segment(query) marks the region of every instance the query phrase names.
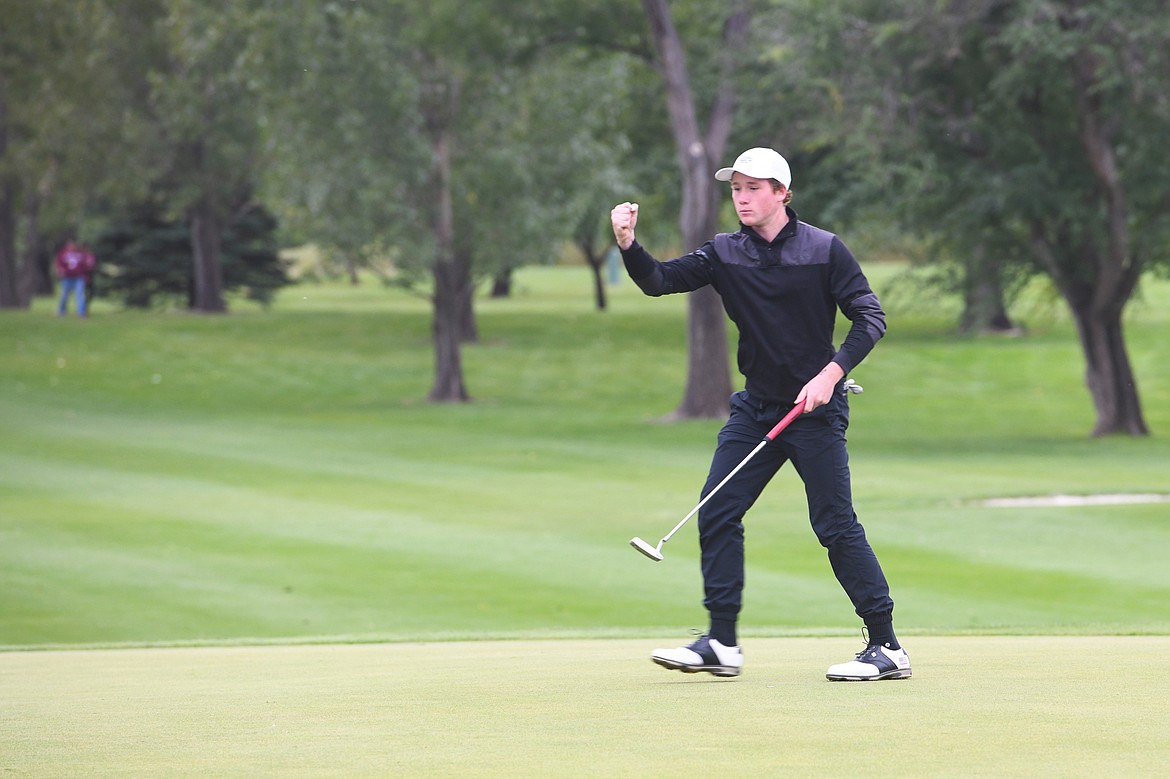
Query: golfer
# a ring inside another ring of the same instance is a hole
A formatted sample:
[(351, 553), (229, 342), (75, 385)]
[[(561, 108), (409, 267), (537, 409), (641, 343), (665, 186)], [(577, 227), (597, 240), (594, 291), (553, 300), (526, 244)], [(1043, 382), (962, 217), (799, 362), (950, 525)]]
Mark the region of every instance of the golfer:
[[(629, 202), (616, 205), (610, 214), (614, 234), (629, 276), (647, 296), (689, 292), (710, 285), (721, 295), (725, 309), (739, 330), (738, 365), (745, 378), (745, 389), (730, 396), (730, 417), (721, 429), (702, 496), (710, 493), (796, 403), (804, 412), (699, 510), (698, 525), (709, 632), (688, 646), (654, 651), (652, 661), (669, 669), (736, 677), (744, 663), (736, 632), (744, 584), (744, 515), (782, 465), (790, 460), (804, 484), (812, 529), (826, 550), (833, 571), (864, 624), (867, 645), (853, 660), (829, 667), (827, 677), (834, 682), (910, 678), (910, 660), (896, 638), (892, 623), (893, 604), (885, 576), (852, 507), (846, 436), (849, 411), (844, 379), (867, 355), (885, 332), (885, 314), (852, 253), (837, 236), (801, 221), (788, 204), (792, 198), (790, 165), (775, 149), (753, 148), (740, 155), (732, 166), (715, 172), (715, 179), (730, 182), (731, 197), (741, 224), (737, 232), (719, 234), (690, 253), (666, 262), (656, 261), (634, 238), (639, 206)], [(834, 347), (833, 334), (837, 308), (852, 322), (840, 349)]]

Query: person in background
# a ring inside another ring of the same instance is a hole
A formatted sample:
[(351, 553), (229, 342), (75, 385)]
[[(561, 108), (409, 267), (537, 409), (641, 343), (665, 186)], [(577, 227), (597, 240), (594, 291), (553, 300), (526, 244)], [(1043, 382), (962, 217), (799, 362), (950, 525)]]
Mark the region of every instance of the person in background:
[(55, 261), (55, 271), (61, 281), (61, 293), (57, 309), (58, 316), (66, 316), (70, 296), (75, 297), (78, 318), (87, 318), (87, 283), (96, 263), (93, 253), (78, 245), (72, 240), (68, 240), (58, 252)]

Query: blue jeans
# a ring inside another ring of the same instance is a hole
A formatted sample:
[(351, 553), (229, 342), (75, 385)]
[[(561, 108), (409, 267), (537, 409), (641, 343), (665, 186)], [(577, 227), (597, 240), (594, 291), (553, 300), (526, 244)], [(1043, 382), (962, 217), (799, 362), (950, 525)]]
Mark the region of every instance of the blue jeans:
[[(735, 621), (740, 610), (744, 580), (744, 516), (782, 465), (790, 460), (804, 484), (812, 528), (827, 553), (834, 574), (860, 616), (867, 624), (889, 622), (893, 607), (887, 581), (853, 508), (845, 434), (849, 418), (847, 391), (839, 387), (830, 403), (798, 418), (772, 442), (759, 451), (700, 511), (698, 520), (705, 593), (704, 605), (714, 618)], [(757, 403), (744, 391), (731, 397), (731, 415), (719, 434), (703, 496), (718, 484), (765, 436), (790, 407)]]
[(71, 294), (76, 295), (77, 312), (79, 317), (87, 316), (86, 283), (85, 277), (68, 277), (61, 279), (61, 294), (58, 307), (58, 316), (64, 316), (67, 309), (68, 300)]

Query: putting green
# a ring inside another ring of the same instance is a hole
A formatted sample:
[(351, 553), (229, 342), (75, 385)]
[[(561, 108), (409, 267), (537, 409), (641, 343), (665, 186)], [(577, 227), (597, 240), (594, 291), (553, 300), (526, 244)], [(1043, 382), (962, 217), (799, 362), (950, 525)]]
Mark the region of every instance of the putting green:
[(710, 772), (733, 776), (838, 776), (858, 774), (909, 776), (1146, 776), (1161, 773), (1170, 762), (1170, 698), (1159, 680), (1170, 637), (909, 637), (905, 642), (914, 663), (914, 679), (894, 682), (829, 683), (823, 669), (859, 648), (844, 638), (770, 638), (745, 641), (747, 671), (736, 680), (668, 672), (649, 663), (649, 651), (673, 639), (196, 648), (13, 652), (0, 655), (0, 771), (22, 776), (102, 775), (137, 776), (677, 776)]

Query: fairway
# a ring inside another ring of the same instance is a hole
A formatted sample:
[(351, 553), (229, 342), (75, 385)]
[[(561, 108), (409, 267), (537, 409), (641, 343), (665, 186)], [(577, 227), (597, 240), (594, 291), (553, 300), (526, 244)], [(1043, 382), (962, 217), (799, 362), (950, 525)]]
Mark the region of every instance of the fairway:
[(836, 777), (866, 773), (899, 777), (1002, 776), (1157, 776), (1170, 762), (1170, 700), (1152, 672), (1170, 652), (1168, 637), (921, 637), (908, 642), (916, 675), (905, 682), (827, 683), (823, 669), (857, 647), (849, 639), (756, 639), (744, 644), (748, 665), (743, 676), (729, 681), (665, 671), (648, 662), (653, 641), (614, 640), (161, 649), (0, 654), (0, 692), (4, 700), (0, 731), (0, 772), (22, 776), (304, 776), (633, 777), (703, 775), (716, 765), (728, 776)]

